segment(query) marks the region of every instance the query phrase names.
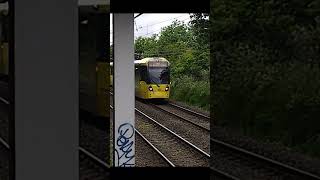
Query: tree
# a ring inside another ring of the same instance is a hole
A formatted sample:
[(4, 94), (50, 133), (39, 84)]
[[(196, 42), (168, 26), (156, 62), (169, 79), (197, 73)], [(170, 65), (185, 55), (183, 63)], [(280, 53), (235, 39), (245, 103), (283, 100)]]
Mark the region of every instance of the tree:
[(191, 32), (190, 32), (188, 27), (182, 22), (178, 21), (174, 21), (172, 24), (162, 29), (160, 33), (158, 42), (159, 46), (159, 51), (160, 55), (170, 57), (174, 57), (173, 59), (177, 58), (177, 57), (185, 52), (188, 48), (192, 39)]
[(320, 39), (319, 2), (314, 0), (295, 0), (291, 1), (283, 0), (250, 1), (242, 0), (217, 0), (212, 7), (210, 19), (211, 23), (211, 43), (212, 75), (213, 95), (211, 101), (217, 125), (231, 127), (241, 131), (245, 134), (253, 136), (260, 139), (280, 142), (289, 146), (298, 148), (303, 144), (306, 151), (312, 151), (312, 143), (306, 146), (305, 142), (319, 134), (320, 130), (320, 124), (316, 120), (320, 110), (320, 84), (317, 79), (320, 75), (320, 66), (319, 62), (320, 56), (319, 45)]
[(135, 52), (144, 55), (144, 57), (153, 56), (159, 56), (167, 58), (171, 64), (171, 72), (170, 72), (172, 84), (171, 93), (171, 98), (181, 101), (207, 109), (208, 109), (209, 105), (209, 66), (209, 21), (207, 18), (208, 15), (202, 14), (191, 14), (192, 22), (188, 25), (180, 21), (175, 21), (170, 25), (163, 28), (159, 34), (151, 37), (140, 37), (135, 40)]
[(210, 27), (209, 14), (207, 13), (197, 13), (189, 15), (191, 19), (190, 23), (194, 38), (197, 43), (193, 44), (197, 47), (196, 48), (204, 49), (208, 49), (210, 44)]
[(149, 38), (150, 37), (138, 37), (135, 41), (135, 53), (140, 54), (144, 54), (142, 55), (146, 57), (150, 56), (154, 56), (159, 54), (158, 47), (158, 43), (154, 34), (153, 36)]

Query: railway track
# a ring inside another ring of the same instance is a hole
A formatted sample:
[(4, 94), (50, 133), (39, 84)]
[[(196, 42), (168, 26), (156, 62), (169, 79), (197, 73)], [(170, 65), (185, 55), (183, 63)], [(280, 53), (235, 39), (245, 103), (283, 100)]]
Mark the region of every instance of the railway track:
[[(161, 109), (157, 105), (150, 103), (144, 103), (140, 101), (136, 101), (135, 111), (145, 117), (148, 114), (148, 119), (157, 123), (160, 124), (170, 131), (174, 133), (183, 139), (183, 141), (187, 141), (188, 143), (194, 145), (198, 149), (202, 150), (210, 158), (210, 136), (209, 121), (206, 122), (208, 127), (204, 127), (200, 126), (195, 123), (192, 123), (192, 117), (188, 119), (185, 117), (179, 116), (179, 114), (171, 114), (171, 113)], [(113, 95), (111, 91), (109, 95)]]
[(0, 179), (3, 180), (9, 180), (9, 149), (6, 142), (0, 142)]
[[(154, 166), (161, 167), (175, 167), (175, 166), (160, 150), (156, 147), (144, 136), (136, 129), (135, 128), (136, 136), (136, 144), (139, 144), (139, 147), (136, 148), (136, 151), (141, 148), (143, 149), (140, 150), (143, 150), (143, 153), (146, 153), (147, 150), (148, 152), (147, 148), (151, 148), (151, 150), (157, 155), (151, 155), (146, 159), (140, 160), (141, 167), (156, 167)], [(140, 139), (145, 142), (146, 146), (147, 146), (146, 148), (142, 148), (143, 147), (143, 143), (138, 141)], [(138, 152), (136, 154), (136, 158), (137, 157), (139, 156)], [(137, 163), (139, 167), (139, 163), (137, 161)], [(148, 165), (149, 163), (153, 163), (149, 165)], [(142, 153), (141, 155), (143, 155)], [(145, 157), (144, 155), (143, 157)], [(143, 161), (143, 165), (142, 163)], [(156, 156), (158, 157), (155, 157)], [(156, 159), (158, 160), (155, 160)]]
[(225, 172), (219, 170), (215, 168), (210, 167), (210, 172), (211, 170), (210, 174), (212, 178), (213, 176), (214, 180), (240, 180), (240, 179), (232, 175)]
[[(141, 167), (174, 167), (174, 164), (156, 147), (140, 132), (135, 128), (134, 127), (135, 133), (136, 149), (135, 147), (136, 152), (135, 156), (136, 158), (136, 166)], [(110, 105), (110, 109), (114, 109), (112, 105)]]
[[(210, 116), (208, 116), (206, 115), (184, 107), (177, 104), (171, 103), (173, 102), (169, 102), (165, 105), (158, 105), (150, 103), (150, 105), (152, 105), (165, 112), (173, 115), (188, 122), (206, 130), (209, 130), (210, 132)], [(177, 112), (173, 112), (167, 109), (170, 108), (174, 108), (180, 110)], [(191, 119), (196, 119), (199, 121), (195, 121)], [(114, 95), (112, 94), (114, 93), (110, 92), (111, 95)], [(200, 118), (200, 120), (197, 119)], [(188, 117), (183, 117), (186, 116)], [(186, 115), (183, 115), (184, 114)]]
[[(109, 178), (109, 171), (110, 167), (107, 163), (100, 159), (92, 153), (80, 146), (79, 145), (80, 163), (80, 180), (108, 180)], [(8, 155), (10, 148), (7, 142), (5, 141), (0, 137), (0, 179), (8, 179), (9, 168)]]
[(0, 138), (0, 144), (5, 148), (9, 150), (10, 148), (9, 144), (1, 137)]
[[(80, 115), (79, 135), (80, 139), (79, 143), (80, 146), (87, 149), (92, 152), (96, 152), (95, 153), (99, 158), (104, 160), (105, 162), (109, 162), (110, 160), (110, 151), (109, 149), (110, 145), (109, 140), (110, 138), (109, 133), (110, 135), (109, 130), (105, 130), (108, 128), (103, 127), (102, 129), (101, 124), (103, 123), (98, 123), (93, 120), (95, 119), (90, 119), (90, 117), (86, 118), (84, 118)], [(104, 126), (106, 126), (105, 124), (104, 122)]]
[[(320, 176), (296, 168), (283, 163), (278, 162), (269, 158), (253, 153), (235, 146), (225, 143), (213, 138), (210, 138), (211, 145), (215, 147), (215, 157), (219, 157), (233, 163), (227, 169), (211, 168), (211, 172), (213, 176), (217, 179), (228, 179), (232, 180), (245, 179), (250, 179), (250, 176), (255, 177), (254, 179), (288, 179), (292, 180), (299, 179), (320, 179)], [(209, 130), (203, 124), (195, 122), (190, 122), (191, 120), (184, 117), (188, 115), (193, 117), (197, 116), (197, 118), (202, 120), (202, 122), (207, 122), (209, 125), (210, 117), (191, 110), (185, 108), (181, 106), (174, 104), (170, 103), (166, 105), (160, 105), (152, 104), (153, 107), (157, 108), (163, 112), (174, 116), (178, 119), (183, 120), (199, 128)], [(246, 168), (247, 172), (251, 172), (253, 174), (242, 174), (242, 176), (238, 174), (233, 172), (238, 170), (243, 172), (242, 169), (244, 169)], [(176, 108), (173, 113), (169, 108), (173, 109), (172, 107)], [(215, 161), (219, 163), (224, 163), (222, 160), (221, 162)], [(180, 112), (184, 111), (185, 115)], [(147, 127), (147, 124), (143, 125)]]
[(205, 152), (193, 144), (183, 138), (166, 127), (155, 121), (143, 113), (139, 112), (136, 116), (136, 126), (139, 131), (144, 134), (145, 137), (163, 154), (176, 166), (182, 167), (186, 167), (188, 166), (192, 167), (196, 166), (205, 167), (209, 166), (209, 162), (210, 156)]
[(3, 111), (3, 109), (8, 108), (6, 107), (10, 104), (9, 103), (5, 98), (0, 97), (0, 108), (1, 106), (0, 115), (0, 145), (1, 145), (5, 148), (9, 150), (10, 149), (9, 144), (8, 144), (6, 139), (8, 139), (8, 109), (7, 109)]
[[(180, 134), (176, 133), (172, 128), (168, 128), (168, 125), (164, 125), (154, 118), (148, 115), (139, 108), (135, 108), (136, 114), (141, 117), (136, 119), (136, 135), (140, 136), (163, 160), (167, 165), (172, 167), (179, 166), (209, 166), (209, 161), (210, 157), (209, 152), (210, 151), (209, 144), (209, 140), (205, 143), (209, 146), (204, 150), (185, 138)], [(205, 132), (206, 136), (209, 138), (209, 133), (210, 133), (209, 129), (200, 125), (194, 125), (197, 123), (190, 123), (190, 129), (198, 128), (198, 131)], [(187, 118), (180, 118), (179, 116), (179, 120), (183, 121)], [(111, 97), (111, 104), (113, 104), (112, 99)], [(111, 109), (114, 107), (110, 104)], [(113, 95), (111, 91), (109, 95)], [(179, 124), (183, 126), (185, 125)], [(177, 119), (177, 117), (174, 118)]]
[[(108, 180), (108, 173), (110, 166), (102, 160), (85, 148), (80, 146), (79, 145), (79, 149), (80, 160), (79, 164), (80, 170), (80, 180)], [(8, 154), (10, 150), (10, 147), (6, 140), (8, 136), (7, 134), (8, 130), (8, 117), (7, 119), (8, 114), (7, 110), (0, 112), (1, 117), (0, 132), (1, 130), (0, 137), (0, 179), (9, 179), (9, 163)], [(6, 98), (0, 97), (0, 105), (2, 110), (7, 107), (10, 103)]]
[(10, 147), (8, 141), (9, 132), (8, 123), (9, 125), (8, 118), (8, 108), (10, 104), (6, 97), (8, 96), (8, 90), (7, 83), (0, 82), (1, 91), (0, 94), (0, 121), (0, 179), (3, 180), (9, 180), (9, 157)]
[[(184, 112), (188, 112), (190, 114), (185, 115), (182, 113), (178, 111), (170, 109), (172, 108), (170, 107), (176, 107), (171, 104), (165, 105), (159, 105), (150, 103), (151, 106), (160, 110), (165, 113), (169, 114), (177, 118), (193, 125), (196, 127), (208, 132), (210, 132), (210, 125), (209, 120), (206, 119), (208, 118), (203, 115), (204, 116), (199, 116), (198, 114), (194, 114), (198, 112), (194, 112), (190, 110), (190, 112), (183, 109)], [(197, 118), (195, 117), (201, 117), (201, 119)], [(179, 105), (178, 107), (180, 108)]]
[[(159, 123), (166, 127), (173, 132), (180, 136), (184, 139), (188, 141), (198, 147), (204, 151), (208, 154), (210, 154), (210, 131), (207, 129), (202, 127), (196, 126), (192, 123), (189, 122), (187, 118), (180, 116), (182, 117), (177, 117), (174, 115), (158, 108), (158, 106), (153, 104), (140, 102), (141, 101), (136, 101), (136, 106), (137, 112), (141, 112), (147, 115), (154, 120)], [(179, 116), (179, 114), (176, 115)]]
[[(79, 149), (80, 159), (80, 179), (83, 180), (107, 180), (109, 176), (109, 171), (110, 167), (107, 163), (100, 159), (95, 155), (88, 150), (80, 146), (79, 145), (78, 151)], [(0, 136), (0, 179), (8, 179), (8, 178), (9, 168), (8, 170), (9, 164), (8, 155), (10, 148), (9, 144), (2, 138)]]
[(105, 127), (100, 127), (101, 125), (105, 126), (107, 125), (100, 122), (96, 122), (94, 118), (88, 114), (81, 111), (80, 116), (80, 131), (79, 133), (80, 137), (79, 154), (80, 162), (79, 160), (80, 174), (80, 180), (106, 180), (110, 178), (109, 172), (110, 168), (109, 160), (110, 156), (109, 156), (108, 132)]
[[(140, 110), (135, 107), (136, 115), (136, 130), (140, 133), (136, 133), (139, 135), (143, 134), (144, 138), (143, 139), (148, 142), (151, 148), (153, 148), (169, 165), (173, 167), (178, 166), (209, 166), (210, 155), (206, 152), (192, 143), (187, 140), (171, 130), (167, 127), (157, 121)], [(111, 104), (109, 108), (113, 108)]]
[[(247, 179), (251, 179), (250, 177), (253, 176), (252, 179), (256, 179), (256, 178), (263, 179), (288, 179), (293, 180), (308, 179), (313, 180), (311, 179), (319, 180), (320, 176), (296, 168), (263, 156), (246, 150), (224, 142), (218, 140), (213, 138), (210, 139), (212, 145), (214, 146), (215, 152), (215, 157), (218, 159), (223, 159), (227, 162), (232, 162), (236, 166), (241, 166), (244, 170), (245, 168), (250, 169), (251, 175), (246, 173)], [(215, 169), (215, 171), (218, 176), (227, 175), (231, 177), (235, 177), (238, 175), (229, 175), (233, 174), (234, 170), (230, 169), (221, 170)], [(242, 176), (238, 179), (242, 179), (246, 176)], [(259, 174), (255, 173), (259, 171)]]
[(210, 116), (205, 115), (203, 114), (189, 109), (173, 103), (171, 102), (169, 102), (168, 105), (179, 109), (188, 113), (193, 114), (191, 115), (197, 116), (201, 118), (203, 118), (209, 121), (210, 121)]
[[(9, 102), (6, 98), (0, 96), (0, 137), (2, 137), (2, 141), (0, 138), (0, 142), (5, 142), (5, 140), (7, 140), (9, 135), (9, 126), (8, 118), (9, 110), (8, 108), (10, 103)], [(5, 144), (7, 143), (3, 143)]]
[(80, 179), (83, 180), (108, 180), (110, 175), (109, 172), (110, 166), (102, 160), (100, 159), (92, 153), (80, 146), (79, 148), (80, 160)]

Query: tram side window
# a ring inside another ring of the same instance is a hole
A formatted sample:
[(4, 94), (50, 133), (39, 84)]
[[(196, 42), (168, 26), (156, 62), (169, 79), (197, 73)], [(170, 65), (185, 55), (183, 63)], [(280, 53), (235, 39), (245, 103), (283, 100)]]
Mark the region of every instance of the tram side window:
[(1, 28), (1, 42), (8, 42), (9, 25), (9, 19), (7, 15), (6, 16), (4, 12), (1, 12), (4, 14), (1, 14), (2, 27)]
[(141, 67), (137, 66), (135, 68), (135, 77), (136, 83), (138, 81), (139, 83), (140, 79), (140, 73), (139, 72), (140, 68)]
[(141, 79), (139, 80), (143, 81), (148, 82), (147, 69), (147, 67), (145, 66), (140, 66), (139, 70), (140, 68), (140, 75)]

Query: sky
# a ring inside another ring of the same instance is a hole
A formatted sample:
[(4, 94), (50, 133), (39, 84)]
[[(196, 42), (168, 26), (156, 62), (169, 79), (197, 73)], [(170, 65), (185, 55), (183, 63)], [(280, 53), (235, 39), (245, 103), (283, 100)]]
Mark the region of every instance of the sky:
[[(134, 33), (135, 39), (140, 36), (145, 37), (150, 37), (154, 34), (157, 34), (162, 30), (160, 29), (164, 27), (170, 25), (173, 21), (178, 20), (183, 21), (187, 24), (190, 20), (190, 14), (186, 13), (180, 14), (182, 13), (171, 13), (173, 14), (166, 13), (162, 13), (158, 14), (154, 13), (145, 13), (134, 19), (136, 20), (135, 21), (134, 26)], [(112, 44), (112, 23), (110, 23), (110, 44)], [(112, 14), (110, 17), (110, 22), (112, 22)], [(134, 16), (136, 16), (140, 13), (135, 13)]]

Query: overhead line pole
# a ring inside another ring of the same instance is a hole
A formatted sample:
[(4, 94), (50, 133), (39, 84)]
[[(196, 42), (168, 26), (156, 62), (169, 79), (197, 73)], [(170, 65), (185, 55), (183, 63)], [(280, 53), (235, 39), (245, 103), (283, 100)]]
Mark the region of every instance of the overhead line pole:
[(138, 17), (144, 13), (139, 13), (138, 15), (134, 17), (134, 19)]

